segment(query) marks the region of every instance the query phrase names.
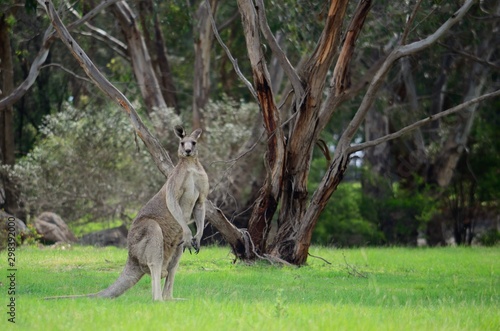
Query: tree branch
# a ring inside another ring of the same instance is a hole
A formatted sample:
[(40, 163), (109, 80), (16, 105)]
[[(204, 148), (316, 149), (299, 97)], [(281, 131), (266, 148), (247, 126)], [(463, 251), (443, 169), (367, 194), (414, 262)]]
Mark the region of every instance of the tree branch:
[(146, 145), (148, 150), (152, 156), (159, 170), (167, 177), (173, 166), (171, 158), (158, 141), (149, 131), (140, 118), (132, 105), (128, 99), (106, 79), (71, 35), (60, 19), (51, 1), (46, 0), (45, 5), (47, 13), (54, 27), (60, 35), (60, 39), (69, 49), (73, 55), (78, 61), (81, 67), (92, 80), (100, 89), (120, 106), (128, 115), (136, 132)]
[(414, 7), (412, 12), (408, 20), (402, 35), (400, 43), (402, 45), (406, 44), (406, 40), (410, 31), (410, 29), (416, 16), (416, 14), (422, 2), (422, 0), (418, 0), (418, 1)]
[[(92, 25), (88, 21), (90, 18), (82, 22), (91, 32), (86, 35), (88, 35), (93, 37), (96, 39), (101, 41), (116, 52), (122, 57), (127, 58), (127, 45), (116, 38), (110, 35), (103, 30)], [(78, 20), (69, 25), (77, 25), (74, 23), (79, 23), (82, 19), (79, 13), (75, 10), (73, 6), (67, 4), (67, 8)], [(108, 7), (111, 3), (115, 3), (120, 0), (113, 0), (106, 4)], [(71, 31), (73, 30), (67, 25), (68, 30)], [(94, 8), (89, 14), (95, 10)], [(99, 6), (103, 5), (101, 3)], [(88, 14), (84, 16), (89, 16)], [(85, 35), (86, 33), (81, 34)], [(94, 14), (92, 17), (96, 15)]]
[(210, 5), (209, 0), (205, 0), (209, 10), (208, 10), (214, 34), (219, 43), (226, 53), (226, 54), (231, 62), (236, 73), (240, 79), (246, 86), (256, 101), (258, 101), (257, 94), (250, 81), (244, 76), (239, 68), (237, 61), (232, 55), (230, 51), (223, 41), (218, 32), (216, 24), (212, 14), (212, 10)]
[(361, 0), (358, 4), (354, 15), (349, 25), (341, 51), (334, 70), (332, 81), (332, 85), (334, 85), (334, 91), (333, 95), (337, 96), (344, 92), (350, 85), (349, 69), (355, 48), (355, 44), (362, 29), (367, 15), (368, 15), (371, 5), (371, 0)]
[[(48, 56), (50, 48), (55, 36), (55, 32), (52, 26), (49, 26), (45, 32), (41, 48), (33, 61), (28, 75), (24, 81), (10, 94), (6, 97), (0, 100), (0, 111), (13, 104), (23, 97), (33, 84), (38, 76), (39, 72), (46, 60)], [(97, 15), (101, 11), (110, 5), (118, 1), (119, 0), (108, 0), (102, 2), (80, 19), (68, 25), (68, 30), (74, 29), (80, 26)], [(44, 6), (44, 1), (38, 0), (38, 3)]]
[(52, 63), (44, 65), (39, 69), (42, 69), (48, 67), (55, 67), (60, 69), (71, 75), (76, 78), (84, 81), (88, 83), (92, 83), (92, 81), (85, 77), (81, 76), (66, 68), (62, 65), (55, 63)]
[(26, 92), (30, 89), (33, 84), (38, 76), (40, 69), (47, 59), (52, 42), (48, 37), (53, 29), (50, 25), (45, 32), (43, 42), (40, 50), (34, 59), (30, 68), (28, 75), (24, 81), (19, 85), (6, 97), (0, 100), (0, 111), (12, 105), (24, 96)]
[(470, 100), (461, 104), (418, 121), (410, 125), (403, 128), (398, 131), (376, 139), (367, 142), (354, 145), (348, 148), (347, 154), (351, 154), (358, 151), (398, 138), (405, 134), (422, 126), (428, 123), (439, 119), (446, 116), (456, 113), (465, 109), (472, 105), (493, 97), (500, 96), (500, 90), (498, 90), (493, 92), (485, 94), (479, 97)]
[(474, 0), (466, 0), (462, 7), (457, 11), (431, 35), (424, 39), (407, 45), (402, 45), (398, 46), (391, 52), (374, 77), (356, 113), (341, 137), (335, 153), (344, 153), (347, 149), (354, 135), (358, 129), (372, 105), (375, 99), (377, 93), (390, 69), (395, 61), (404, 56), (416, 53), (428, 47), (434, 43), (456, 23), (462, 19), (475, 2)]

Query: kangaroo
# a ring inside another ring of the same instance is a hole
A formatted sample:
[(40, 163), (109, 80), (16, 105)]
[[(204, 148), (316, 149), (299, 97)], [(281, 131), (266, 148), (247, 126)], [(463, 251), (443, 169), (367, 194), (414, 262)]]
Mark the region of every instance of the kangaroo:
[[(196, 130), (187, 137), (184, 129), (180, 126), (176, 126), (174, 131), (180, 140), (178, 151), (179, 160), (166, 182), (159, 192), (144, 205), (132, 223), (128, 236), (128, 257), (125, 267), (118, 279), (106, 289), (96, 293), (84, 295), (51, 297), (46, 299), (85, 297), (95, 297), (114, 298), (119, 296), (136, 284), (146, 273), (151, 275), (152, 291), (152, 297), (154, 301), (173, 300), (173, 289), (175, 274), (183, 251), (188, 248), (190, 252), (192, 247), (198, 254), (200, 247), (200, 243), (204, 228), (205, 212), (205, 203), (209, 189), (208, 177), (198, 158), (197, 142), (202, 132), (201, 128)], [(196, 233), (194, 238), (188, 225), (194, 220), (196, 227)], [(166, 278), (162, 292), (161, 290), (161, 278)]]

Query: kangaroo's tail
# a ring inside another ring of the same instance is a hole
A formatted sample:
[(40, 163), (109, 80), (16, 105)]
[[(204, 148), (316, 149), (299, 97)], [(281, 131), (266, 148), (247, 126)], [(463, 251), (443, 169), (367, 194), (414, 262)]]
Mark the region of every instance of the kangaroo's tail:
[(89, 297), (115, 298), (119, 296), (136, 284), (142, 277), (144, 273), (139, 266), (131, 262), (129, 258), (122, 272), (116, 281), (107, 288), (99, 292), (90, 294), (78, 295), (57, 296), (51, 297), (46, 297), (45, 300), (60, 299), (67, 299)]

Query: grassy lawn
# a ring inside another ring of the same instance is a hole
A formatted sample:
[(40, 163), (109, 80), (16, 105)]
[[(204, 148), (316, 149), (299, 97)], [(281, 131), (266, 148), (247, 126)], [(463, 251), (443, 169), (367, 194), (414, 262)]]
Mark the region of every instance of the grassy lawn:
[[(150, 277), (146, 275), (136, 286), (117, 299), (92, 299), (86, 298), (44, 301), (45, 296), (92, 293), (105, 288), (117, 278), (126, 259), (126, 250), (113, 248), (73, 247), (69, 250), (28, 247), (19, 247), (16, 251), (16, 309), (15, 329), (24, 330), (470, 330), (500, 330), (500, 248), (447, 248), (431, 249), (385, 248), (351, 249), (344, 250), (313, 247), (309, 253), (323, 258), (332, 264), (310, 256), (308, 265), (300, 268), (271, 266), (264, 262), (250, 266), (241, 263), (233, 264), (229, 248), (203, 247), (199, 255), (184, 254), (177, 276), (174, 296), (187, 299), (183, 301), (152, 303)], [(0, 255), (4, 272), (0, 283), (2, 314), (0, 329), (14, 329), (8, 320), (9, 286), (7, 256), (4, 250)]]

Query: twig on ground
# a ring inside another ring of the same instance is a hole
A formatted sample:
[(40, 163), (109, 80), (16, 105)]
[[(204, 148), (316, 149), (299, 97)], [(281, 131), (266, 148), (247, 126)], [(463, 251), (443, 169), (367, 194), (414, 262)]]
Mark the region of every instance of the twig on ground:
[(348, 263), (346, 257), (344, 253), (342, 253), (347, 271), (350, 276), (356, 277), (367, 278), (367, 275), (357, 270), (357, 268), (353, 266)]
[(321, 260), (330, 265), (332, 264), (332, 263), (321, 257), (313, 255), (309, 253), (308, 254), (308, 255), (314, 258), (320, 259)]

